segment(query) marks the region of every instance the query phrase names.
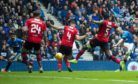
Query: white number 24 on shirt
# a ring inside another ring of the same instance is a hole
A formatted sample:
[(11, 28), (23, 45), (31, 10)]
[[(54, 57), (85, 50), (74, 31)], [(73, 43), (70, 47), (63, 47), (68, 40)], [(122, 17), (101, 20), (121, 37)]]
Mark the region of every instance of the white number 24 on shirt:
[(42, 29), (38, 26), (40, 25), (34, 24), (32, 24), (31, 27), (31, 32), (34, 33), (40, 34), (41, 30)]

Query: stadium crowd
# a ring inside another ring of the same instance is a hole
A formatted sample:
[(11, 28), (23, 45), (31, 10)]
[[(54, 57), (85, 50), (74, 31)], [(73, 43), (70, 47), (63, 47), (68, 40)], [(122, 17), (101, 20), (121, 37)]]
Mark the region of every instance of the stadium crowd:
[[(87, 39), (81, 41), (82, 44), (85, 44), (88, 40), (88, 39), (93, 37), (98, 31), (99, 25), (91, 22), (92, 19), (98, 21), (107, 17), (108, 13), (109, 15), (114, 17), (113, 20), (115, 22), (122, 27), (123, 30), (127, 30), (131, 32), (137, 36), (138, 34), (138, 4), (137, 0), (40, 0), (46, 7), (48, 11), (48, 13), (50, 13), (56, 17), (65, 25), (67, 25), (69, 20), (75, 20), (77, 25), (76, 27), (79, 31), (80, 35), (84, 35), (86, 31), (86, 30), (90, 30), (92, 34), (89, 38), (85, 38)], [(10, 38), (9, 33), (14, 30), (18, 38), (24, 39), (24, 33), (22, 29), (25, 23), (26, 19), (27, 19), (34, 16), (32, 12), (38, 9), (40, 9), (41, 11), (40, 4), (35, 3), (34, 0), (1, 0), (0, 3), (0, 51), (1, 51), (4, 44), (5, 46), (9, 36)], [(44, 58), (49, 58), (49, 59), (53, 58), (55, 53), (56, 53), (60, 39), (62, 35), (62, 31), (58, 32), (47, 26), (47, 40), (48, 40), (46, 44), (44, 42), (41, 49), (44, 56)], [(111, 38), (110, 43), (111, 41), (111, 45), (115, 44), (120, 38), (119, 34), (114, 30), (112, 30)], [(101, 54), (100, 48), (96, 47), (94, 54), (95, 52), (94, 59), (96, 60), (107, 59), (105, 58), (101, 58), (103, 54), (105, 53)], [(113, 50), (114, 53), (118, 55), (118, 54), (121, 55), (123, 50), (117, 51), (119, 47), (117, 49)], [(42, 10), (42, 15), (41, 13), (42, 19), (46, 20)], [(52, 22), (54, 22), (49, 18), (46, 19), (49, 20)], [(79, 45), (77, 45), (77, 46), (79, 50)]]

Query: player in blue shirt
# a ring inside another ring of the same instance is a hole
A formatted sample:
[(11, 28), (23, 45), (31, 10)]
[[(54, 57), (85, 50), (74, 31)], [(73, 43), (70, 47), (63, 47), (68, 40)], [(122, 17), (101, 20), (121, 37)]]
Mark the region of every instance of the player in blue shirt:
[[(124, 61), (126, 62), (128, 58), (128, 55), (129, 57), (132, 52), (133, 54), (134, 48), (134, 38), (132, 34), (128, 31), (123, 30), (120, 28), (117, 29), (117, 30), (120, 35), (121, 33), (121, 39), (113, 46), (115, 47), (123, 43), (123, 47), (127, 48), (126, 52), (125, 53)], [(124, 67), (125, 67), (125, 66), (124, 65)]]
[(22, 44), (24, 41), (24, 40), (17, 38), (16, 39), (16, 35), (11, 35), (11, 37), (7, 42), (8, 46), (14, 51), (12, 52), (19, 53), (21, 52)]
[(132, 52), (134, 48), (134, 38), (132, 34), (128, 31), (124, 31), (120, 28), (119, 27), (118, 31), (121, 35), (121, 38), (116, 45), (113, 46), (117, 46), (124, 42), (124, 48), (125, 46), (128, 50), (128, 51)]
[(7, 61), (8, 59), (8, 62), (4, 71), (5, 72), (7, 72), (9, 68), (14, 60), (18, 59), (18, 57), (22, 55), (20, 55), (22, 47), (22, 43), (26, 42), (25, 41), (21, 39), (15, 37), (17, 36), (13, 33), (10, 34), (10, 39), (8, 39), (7, 44), (7, 45), (9, 49), (9, 55)]

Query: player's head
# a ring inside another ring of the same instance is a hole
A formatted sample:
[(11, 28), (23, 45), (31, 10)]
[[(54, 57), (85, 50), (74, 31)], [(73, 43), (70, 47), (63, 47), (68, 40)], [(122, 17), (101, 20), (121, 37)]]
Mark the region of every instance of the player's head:
[(108, 14), (103, 18), (106, 20), (110, 20), (111, 22), (112, 18), (112, 15)]
[(108, 15), (110, 14), (105, 14), (107, 15), (103, 18), (106, 20), (108, 20), (110, 16)]
[(41, 11), (39, 10), (37, 10), (33, 12), (35, 18), (36, 17), (40, 17), (40, 15)]
[(16, 36), (16, 34), (12, 32), (11, 34), (10, 32), (11, 40), (15, 40)]
[(118, 27), (117, 30), (118, 33), (121, 34), (123, 33), (123, 29), (120, 27)]
[(70, 20), (69, 22), (70, 26), (71, 26), (75, 27), (76, 25), (75, 21), (74, 20)]

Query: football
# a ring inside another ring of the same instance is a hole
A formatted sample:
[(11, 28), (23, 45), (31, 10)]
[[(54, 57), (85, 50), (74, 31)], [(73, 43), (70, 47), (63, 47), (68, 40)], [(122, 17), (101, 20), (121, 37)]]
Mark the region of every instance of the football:
[(56, 59), (58, 60), (62, 60), (63, 56), (62, 57), (62, 53), (57, 53), (55, 56)]

